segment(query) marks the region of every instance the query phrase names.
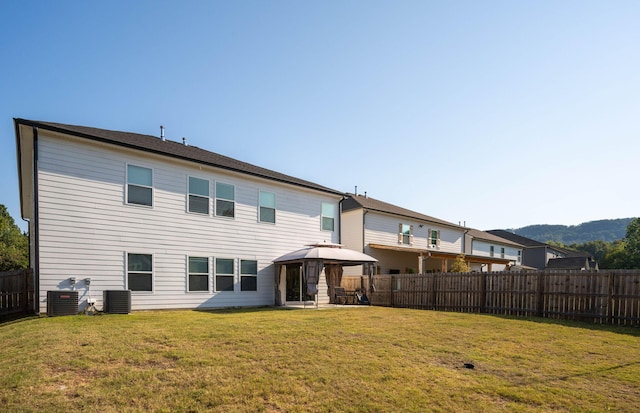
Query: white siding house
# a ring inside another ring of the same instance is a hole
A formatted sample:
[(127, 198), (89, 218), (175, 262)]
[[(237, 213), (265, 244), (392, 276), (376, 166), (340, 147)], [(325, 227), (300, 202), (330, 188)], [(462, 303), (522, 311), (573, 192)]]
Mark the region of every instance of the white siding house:
[[(132, 290), (131, 309), (202, 308), (273, 305), (275, 301), (274, 258), (319, 241), (338, 242), (339, 203), (344, 195), (337, 191), (197, 148), (151, 136), (83, 127), (15, 119), (20, 181), (22, 216), (29, 221), (31, 240), (31, 266), (34, 270), (40, 311), (46, 311), (47, 290), (78, 290), (81, 310), (92, 300), (100, 310), (104, 290)], [(299, 268), (287, 268), (287, 297), (292, 301), (302, 301)], [(322, 276), (318, 291), (327, 291)], [(325, 293), (317, 297), (321, 302), (329, 300)]]
[[(521, 245), (484, 232), (458, 225), (365, 196), (351, 195), (341, 203), (341, 229), (342, 243), (348, 248), (363, 252), (378, 259), (377, 274), (448, 272), (458, 255), (463, 254), (472, 271), (498, 271), (505, 270), (509, 264), (519, 263), (521, 252)], [(364, 274), (362, 268), (345, 269), (345, 275), (354, 276)], [(492, 256), (491, 247), (496, 251)]]

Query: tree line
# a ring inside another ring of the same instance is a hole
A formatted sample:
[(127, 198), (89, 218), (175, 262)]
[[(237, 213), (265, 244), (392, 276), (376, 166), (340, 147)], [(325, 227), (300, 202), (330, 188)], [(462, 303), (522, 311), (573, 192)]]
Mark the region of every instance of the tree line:
[(556, 241), (549, 241), (548, 244), (566, 248), (586, 253), (592, 255), (598, 263), (599, 269), (640, 269), (640, 218), (636, 218), (631, 220), (627, 227), (624, 239), (609, 242), (600, 240), (581, 243), (564, 244)]
[(14, 219), (10, 215), (7, 209), (4, 205), (0, 204), (0, 271), (10, 271), (24, 269), (28, 268), (29, 262), (29, 243), (27, 234), (23, 233), (15, 223)]

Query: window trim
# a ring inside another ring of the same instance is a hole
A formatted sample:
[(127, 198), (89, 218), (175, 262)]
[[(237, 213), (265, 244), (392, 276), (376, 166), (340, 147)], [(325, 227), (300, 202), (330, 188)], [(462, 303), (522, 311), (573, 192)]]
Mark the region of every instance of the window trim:
[[(428, 229), (427, 240), (427, 244), (428, 248), (439, 248), (441, 245), (441, 231), (438, 229), (430, 228)], [(435, 239), (433, 236), (435, 233)]]
[[(258, 190), (258, 222), (268, 224), (276, 224), (277, 220), (277, 196), (275, 192), (266, 191)], [(268, 207), (262, 207), (262, 193), (273, 195), (274, 204), (274, 208)], [(267, 221), (262, 220), (262, 208), (273, 209), (273, 222)]]
[[(235, 188), (236, 190), (236, 185), (225, 182), (219, 181), (215, 181), (215, 185), (214, 212), (214, 216), (226, 219), (235, 219), (236, 215), (236, 193)], [(229, 202), (233, 203), (233, 216), (228, 216), (222, 215), (218, 213), (218, 200)], [(218, 184), (227, 185), (231, 186), (233, 189), (233, 199), (231, 200), (224, 198), (218, 197)]]
[[(218, 257), (214, 258), (213, 276), (214, 280), (213, 291), (217, 293), (231, 293), (236, 291), (236, 258)], [(224, 273), (219, 275), (217, 269), (217, 264), (218, 260), (228, 260), (232, 262), (233, 269), (231, 274)], [(233, 290), (218, 290), (218, 282), (217, 278), (220, 277), (232, 277), (232, 282)]]
[(493, 245), (490, 246), (490, 252), (489, 250), (490, 257), (494, 257), (495, 253), (495, 249)]
[[(205, 215), (207, 216), (211, 215), (211, 193), (210, 180), (205, 178), (201, 178), (196, 176), (191, 175), (187, 175), (187, 212), (190, 213), (200, 215)], [(208, 195), (206, 197), (200, 194), (192, 193), (190, 184), (191, 182), (191, 178), (192, 178), (207, 182)], [(195, 211), (191, 210), (191, 196), (202, 198), (207, 198), (207, 213)]]
[[(152, 208), (154, 207), (154, 199), (155, 193), (153, 183), (154, 185), (154, 177), (155, 173), (154, 168), (139, 165), (133, 163), (127, 162), (125, 169), (125, 204), (139, 207)], [(146, 169), (151, 171), (151, 186), (129, 183), (129, 166), (138, 167), (136, 168)], [(151, 189), (151, 205), (129, 202), (129, 185), (141, 188), (147, 188)]]
[[(155, 289), (155, 279), (154, 275), (155, 261), (155, 257), (153, 253), (133, 252), (125, 251), (125, 283), (126, 283), (125, 287), (133, 293), (131, 294), (150, 294), (154, 293)], [(129, 255), (147, 255), (151, 257), (151, 271), (129, 271)], [(130, 286), (129, 278), (130, 274), (145, 274), (148, 273), (151, 275), (151, 290), (132, 290)]]
[[(255, 293), (259, 291), (258, 286), (258, 280), (259, 266), (258, 268), (259, 263), (257, 259), (246, 259), (240, 258), (239, 261), (238, 269), (240, 281), (240, 291), (243, 292)], [(247, 277), (255, 278), (256, 290), (242, 290), (242, 278)], [(255, 262), (256, 270), (255, 274), (251, 273), (243, 273), (242, 268), (242, 262), (244, 261)]]
[[(335, 223), (336, 219), (335, 214), (336, 216), (335, 206), (333, 203), (327, 202), (321, 202), (321, 214), (320, 225), (321, 231), (332, 232), (336, 231), (335, 230)], [(324, 219), (329, 217), (332, 221), (332, 229), (325, 229), (324, 224)], [(324, 214), (324, 206), (326, 205), (331, 206), (332, 210), (332, 216), (328, 216)]]
[[(186, 293), (198, 293), (202, 294), (211, 292), (211, 279), (210, 275), (211, 273), (209, 256), (187, 255), (186, 264)], [(190, 270), (190, 258), (201, 258), (207, 259), (207, 273), (192, 273)], [(190, 275), (197, 275), (199, 276), (206, 275), (207, 283), (207, 290), (191, 290), (190, 285)]]
[[(398, 244), (412, 246), (414, 241), (414, 229), (413, 225), (409, 224), (399, 223)], [(409, 234), (405, 234), (405, 228), (406, 226)], [(408, 242), (405, 242), (405, 238), (406, 240)]]
[(501, 258), (503, 258), (504, 260), (505, 256), (505, 247), (501, 247)]

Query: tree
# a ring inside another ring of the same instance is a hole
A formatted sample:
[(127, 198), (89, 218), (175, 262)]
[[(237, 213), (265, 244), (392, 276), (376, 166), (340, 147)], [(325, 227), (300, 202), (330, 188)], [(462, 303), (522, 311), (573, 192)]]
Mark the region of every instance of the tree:
[(9, 213), (4, 205), (0, 204), (0, 271), (10, 271), (28, 268), (29, 263), (28, 256), (28, 238), (26, 234), (22, 233)]
[(640, 218), (636, 218), (631, 221), (627, 227), (626, 235), (624, 241), (624, 250), (627, 255), (628, 264), (629, 264), (628, 268), (640, 268)]
[(450, 269), (450, 272), (470, 272), (470, 268), (469, 265), (465, 259), (465, 255), (463, 254), (459, 254), (456, 258)]

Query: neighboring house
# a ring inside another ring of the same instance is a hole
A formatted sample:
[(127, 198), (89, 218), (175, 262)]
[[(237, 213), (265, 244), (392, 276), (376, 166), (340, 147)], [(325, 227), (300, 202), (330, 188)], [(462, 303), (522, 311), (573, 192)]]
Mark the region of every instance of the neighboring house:
[[(549, 269), (558, 269), (564, 266), (571, 267), (571, 269), (598, 269), (597, 263), (591, 255), (586, 253), (575, 251), (560, 247), (555, 246), (538, 241), (504, 230), (490, 230), (486, 232), (494, 235), (520, 244), (524, 247), (522, 259), (522, 264), (526, 266), (533, 267), (540, 270)], [(587, 266), (580, 265), (583, 260), (587, 260)], [(568, 259), (563, 263), (562, 259)]]
[[(467, 232), (471, 242), (466, 242), (465, 246), (471, 247), (464, 251), (469, 258), (472, 271), (485, 272), (509, 270), (512, 266), (522, 266), (522, 254), (523, 246), (517, 243), (494, 235), (487, 232), (474, 229), (469, 229)], [(500, 258), (500, 262), (489, 261), (485, 262), (479, 260), (479, 257)]]
[(597, 271), (598, 269), (597, 263), (585, 256), (573, 256), (575, 257), (555, 258), (551, 259), (548, 261), (546, 269), (551, 270), (576, 271), (595, 270)]
[[(15, 119), (18, 166), (22, 217), (29, 222), (31, 266), (34, 270), (39, 311), (46, 311), (47, 290), (78, 290), (81, 311), (92, 299), (100, 309), (104, 290), (132, 290), (131, 309), (200, 308), (272, 305), (276, 302), (302, 302), (306, 297), (299, 264), (286, 266), (286, 276), (279, 276), (282, 285), (274, 286), (276, 266), (272, 262), (275, 258), (318, 242), (339, 243), (339, 204), (344, 194), (317, 184), (259, 167), (188, 145), (153, 136), (45, 122)], [(329, 302), (325, 278), (320, 277), (318, 302)]]
[[(366, 196), (349, 194), (341, 205), (341, 242), (348, 248), (362, 252), (378, 259), (376, 274), (447, 272), (459, 254), (463, 254), (473, 270), (480, 271), (484, 268), (488, 271), (505, 269), (507, 265), (517, 263), (518, 244), (469, 228), (458, 225), (381, 201)], [(345, 275), (359, 275), (363, 273), (361, 268), (345, 269)], [(493, 247), (494, 255), (490, 254)]]

